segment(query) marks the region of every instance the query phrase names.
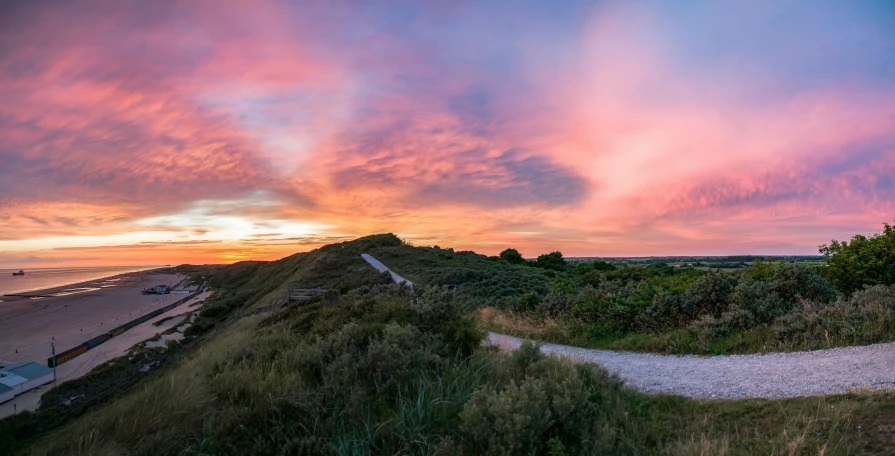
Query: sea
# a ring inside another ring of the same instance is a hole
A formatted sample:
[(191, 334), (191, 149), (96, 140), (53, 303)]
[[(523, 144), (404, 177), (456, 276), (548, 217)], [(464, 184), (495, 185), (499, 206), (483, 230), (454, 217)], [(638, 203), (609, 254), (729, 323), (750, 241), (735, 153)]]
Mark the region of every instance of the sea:
[(104, 266), (100, 267), (45, 268), (33, 268), (24, 270), (25, 276), (14, 276), (11, 274), (19, 269), (0, 269), (0, 296), (7, 294), (12, 294), (63, 286), (125, 273), (157, 268), (161, 266)]

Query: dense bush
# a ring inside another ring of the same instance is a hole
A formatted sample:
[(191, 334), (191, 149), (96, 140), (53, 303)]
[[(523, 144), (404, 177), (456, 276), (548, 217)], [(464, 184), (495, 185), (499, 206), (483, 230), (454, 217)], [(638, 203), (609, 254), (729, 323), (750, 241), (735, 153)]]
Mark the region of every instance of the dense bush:
[[(610, 346), (620, 341), (620, 347), (689, 353), (707, 353), (762, 350), (802, 346), (805, 342), (785, 335), (795, 333), (781, 328), (789, 322), (795, 326), (807, 305), (819, 314), (829, 314), (849, 300), (823, 277), (837, 277), (843, 265), (864, 264), (862, 283), (886, 282), (886, 260), (873, 261), (866, 255), (883, 255), (890, 237), (895, 238), (895, 233), (888, 225), (885, 232), (865, 242), (857, 237), (851, 244), (837, 243), (825, 249), (831, 259), (829, 267), (817, 269), (797, 264), (746, 257), (742, 260), (754, 260), (750, 267), (711, 272), (654, 262), (644, 266), (619, 266), (604, 262), (567, 264), (559, 251), (542, 255), (527, 265), (519, 262), (518, 250), (506, 249), (499, 258), (493, 259), (470, 252), (456, 252), (451, 249), (411, 247), (387, 235), (363, 246), (397, 272), (420, 284), (448, 286), (475, 301), (475, 305), (488, 305), (532, 319), (552, 328), (553, 341)], [(888, 340), (893, 334), (873, 333), (871, 340)], [(880, 326), (864, 321), (857, 327), (866, 328)], [(626, 338), (636, 342), (634, 346), (625, 346)]]
[(363, 253), (370, 253), (397, 273), (415, 283), (427, 285), (448, 286), (477, 301), (481, 305), (504, 305), (508, 302), (518, 301), (523, 294), (532, 292), (542, 296), (548, 292), (548, 288), (553, 280), (546, 274), (554, 271), (531, 267), (514, 261), (493, 261), (486, 256), (469, 251), (457, 251), (446, 249), (401, 245), (377, 247)]
[(820, 245), (819, 250), (827, 259), (826, 267), (822, 269), (822, 273), (832, 284), (845, 293), (851, 293), (869, 285), (888, 285), (895, 284), (895, 226), (884, 224), (883, 231), (870, 237), (855, 235), (850, 242), (846, 241), (841, 242), (834, 240), (828, 245)]
[(566, 269), (566, 263), (561, 252), (555, 251), (548, 254), (539, 255), (535, 261), (530, 264), (535, 267), (557, 271), (561, 271)]
[(696, 280), (686, 291), (681, 302), (681, 310), (688, 318), (693, 319), (708, 315), (719, 315), (727, 310), (728, 302), (736, 284), (736, 278), (728, 274), (716, 273), (710, 273)]
[[(469, 454), (492, 454), (499, 455), (532, 454), (597, 454), (617, 453), (625, 448), (619, 437), (627, 431), (620, 425), (627, 410), (622, 387), (618, 380), (607, 375), (605, 371), (590, 365), (572, 366), (554, 359), (541, 357), (533, 359), (529, 358), (521, 371), (518, 364), (508, 372), (518, 378), (496, 385), (483, 385), (469, 399), (460, 414), (460, 429)], [(522, 346), (512, 357), (532, 349)]]
[(511, 249), (506, 249), (499, 254), (500, 259), (508, 262), (514, 264), (521, 264), (525, 261), (521, 254), (515, 249), (509, 248)]
[(778, 319), (773, 326), (779, 339), (804, 348), (826, 348), (832, 346), (874, 343), (890, 338), (895, 332), (895, 286), (878, 285), (854, 292), (849, 298), (841, 298), (829, 305), (821, 305), (816, 302), (805, 302), (804, 306)]
[[(413, 293), (406, 287), (393, 285), (350, 292), (329, 305), (295, 308), (270, 320), (255, 334), (253, 344), (218, 362), (204, 381), (216, 386), (217, 402), (235, 411), (230, 419), (208, 419), (194, 446), (232, 454), (276, 454), (281, 452), (407, 454), (540, 454), (559, 447), (570, 454), (616, 452), (631, 444), (621, 436), (632, 393), (602, 368), (591, 365), (577, 365), (544, 356), (531, 343), (508, 355), (480, 347), (483, 335), (467, 315), (472, 303), (461, 294), (443, 288), (417, 287)], [(247, 378), (270, 379), (287, 375), (291, 383), (274, 381), (263, 388), (233, 388)]]
[(733, 272), (704, 272), (663, 266), (608, 268), (579, 268), (574, 287), (553, 285), (547, 294), (528, 293), (519, 298), (511, 309), (517, 312), (517, 318), (532, 318), (541, 325), (515, 324), (506, 318), (491, 328), (525, 336), (544, 337), (551, 341), (603, 347), (683, 353), (711, 353), (744, 352), (854, 344), (890, 340), (895, 333), (889, 312), (895, 301), (881, 287), (858, 291), (850, 297), (842, 295), (813, 268), (784, 262), (767, 262), (756, 260), (750, 268)]

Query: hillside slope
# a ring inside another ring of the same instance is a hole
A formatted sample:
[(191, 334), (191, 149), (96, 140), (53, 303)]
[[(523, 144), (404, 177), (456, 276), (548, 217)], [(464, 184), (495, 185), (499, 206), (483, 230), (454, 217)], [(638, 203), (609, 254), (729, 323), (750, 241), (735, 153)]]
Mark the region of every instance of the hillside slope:
[[(116, 455), (173, 454), (673, 454), (852, 454), (889, 448), (886, 434), (867, 430), (884, 417), (891, 398), (887, 393), (778, 401), (699, 402), (679, 397), (645, 395), (625, 387), (619, 379), (600, 367), (545, 357), (529, 343), (508, 354), (481, 345), (484, 336), (471, 312), (490, 298), (476, 289), (483, 285), (510, 296), (547, 276), (527, 266), (497, 265), (485, 256), (464, 253), (441, 258), (450, 250), (409, 247), (392, 235), (378, 235), (326, 247), (273, 262), (246, 262), (204, 272), (215, 291), (188, 339), (200, 342), (179, 360), (152, 372), (87, 413), (32, 433), (22, 420), (0, 422), (0, 441), (4, 435), (24, 454), (93, 454)], [(292, 286), (333, 290), (327, 295), (279, 309), (239, 318), (235, 315), (261, 308)], [(413, 292), (378, 273), (359, 256), (369, 251), (416, 283)], [(519, 287), (501, 291), (501, 281), (520, 274)]]

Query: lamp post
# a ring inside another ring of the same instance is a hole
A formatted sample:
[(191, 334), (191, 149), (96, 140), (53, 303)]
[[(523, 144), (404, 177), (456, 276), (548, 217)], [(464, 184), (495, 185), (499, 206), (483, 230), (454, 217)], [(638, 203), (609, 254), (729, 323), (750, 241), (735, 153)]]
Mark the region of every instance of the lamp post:
[(57, 365), (55, 353), (55, 349), (54, 342), (51, 342), (51, 347), (53, 363), (54, 383), (54, 387), (58, 386), (57, 385), (56, 378), (56, 365)]

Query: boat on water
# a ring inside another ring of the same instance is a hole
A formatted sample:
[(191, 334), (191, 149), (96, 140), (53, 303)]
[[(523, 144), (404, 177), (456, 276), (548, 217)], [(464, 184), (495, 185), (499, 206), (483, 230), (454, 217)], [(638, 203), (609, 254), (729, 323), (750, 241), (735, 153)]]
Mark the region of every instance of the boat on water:
[(18, 272), (13, 272), (12, 275), (15, 276), (24, 276), (25, 274), (25, 272), (24, 271), (20, 269)]

